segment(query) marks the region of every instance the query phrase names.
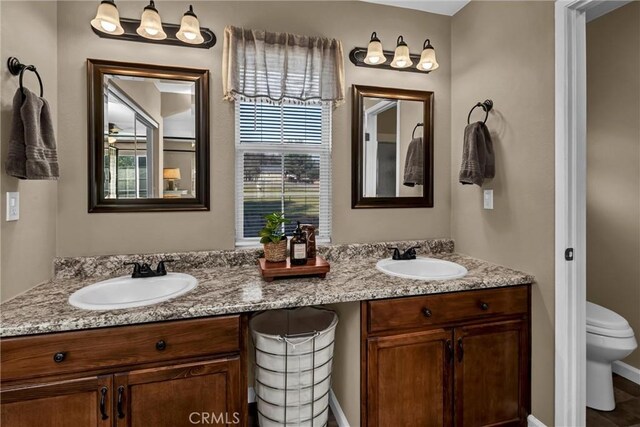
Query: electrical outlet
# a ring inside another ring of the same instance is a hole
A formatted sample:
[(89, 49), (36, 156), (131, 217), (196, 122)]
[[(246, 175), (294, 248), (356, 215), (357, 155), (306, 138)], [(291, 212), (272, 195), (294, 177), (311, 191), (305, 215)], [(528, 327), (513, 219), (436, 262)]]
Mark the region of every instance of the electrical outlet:
[(494, 190), (490, 189), (488, 190), (484, 190), (484, 209), (493, 209), (493, 191)]
[(6, 192), (6, 221), (17, 221), (19, 218), (19, 192)]

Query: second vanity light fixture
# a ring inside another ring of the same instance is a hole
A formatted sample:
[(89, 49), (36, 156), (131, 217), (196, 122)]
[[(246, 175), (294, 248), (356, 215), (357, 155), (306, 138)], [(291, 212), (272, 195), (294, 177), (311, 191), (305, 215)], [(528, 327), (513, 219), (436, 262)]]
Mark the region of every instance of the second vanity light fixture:
[(209, 29), (201, 27), (192, 5), (183, 15), (180, 25), (163, 23), (157, 8), (153, 0), (144, 8), (140, 20), (121, 18), (114, 0), (102, 0), (95, 17), (91, 22), (92, 29), (99, 37), (151, 43), (167, 44), (177, 46), (204, 48), (208, 49), (214, 46), (216, 42), (215, 34)]
[(380, 40), (377, 36), (376, 32), (373, 32), (367, 48), (356, 47), (350, 52), (349, 57), (352, 63), (357, 66), (372, 67), (402, 71), (408, 71), (424, 73), (428, 73), (437, 69), (439, 65), (436, 59), (435, 50), (429, 39), (425, 40), (421, 55), (410, 54), (409, 48), (402, 35), (398, 36), (395, 51), (384, 51)]

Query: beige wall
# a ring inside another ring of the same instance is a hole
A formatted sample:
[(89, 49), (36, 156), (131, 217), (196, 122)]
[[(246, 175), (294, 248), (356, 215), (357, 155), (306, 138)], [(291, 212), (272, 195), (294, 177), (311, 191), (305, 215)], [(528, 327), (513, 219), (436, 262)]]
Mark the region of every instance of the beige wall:
[[(60, 235), (57, 251), (59, 256), (229, 248), (234, 247), (234, 109), (232, 104), (222, 101), (221, 66), (222, 40), (213, 48), (208, 50), (124, 42), (98, 38), (87, 25), (97, 9), (94, 1), (71, 1), (58, 4), (59, 34), (59, 62), (64, 65), (57, 88), (64, 94), (59, 103), (60, 152), (63, 175), (60, 181), (58, 231)], [(355, 242), (448, 236), (450, 228), (450, 17), (359, 2), (201, 2), (194, 5), (202, 24), (213, 29), (220, 39), (225, 25), (334, 37), (343, 41), (349, 101), (333, 113), (333, 242)], [(85, 58), (94, 58), (206, 68), (211, 70), (211, 132), (212, 212), (133, 214), (87, 214), (87, 175), (86, 95)], [(352, 84), (373, 85), (435, 91), (435, 209), (389, 209), (355, 210), (350, 209), (351, 114), (350, 89)], [(438, 50), (439, 70), (428, 75), (353, 67), (346, 56), (354, 46), (365, 46), (373, 29), (390, 50), (400, 32), (415, 52), (427, 36)], [(160, 15), (168, 22), (177, 22), (185, 10), (184, 2), (160, 2)], [(146, 2), (119, 2), (118, 6), (122, 17), (137, 17)], [(185, 224), (180, 227), (167, 226), (176, 223)]]
[[(532, 293), (532, 345), (532, 413), (547, 425), (553, 425), (554, 372), (554, 129), (554, 2), (515, 2), (473, 1), (452, 18), (452, 168), (451, 172), (452, 198), (452, 236), (456, 241), (457, 251), (532, 273), (538, 279)], [(475, 103), (488, 98), (494, 101), (495, 109), (487, 122), (493, 136), (496, 155), (496, 177), (483, 186), (494, 191), (494, 210), (482, 210), (482, 189), (476, 186), (463, 186), (458, 183), (458, 173), (461, 161), (463, 134), (469, 110)]]
[[(587, 296), (589, 300), (613, 310), (627, 319), (638, 337), (640, 330), (640, 201), (640, 2), (633, 2), (587, 24), (587, 234)], [(624, 361), (640, 369), (640, 351), (636, 350)]]
[[(55, 2), (2, 2), (0, 43), (1, 59), (0, 86), (2, 95), (0, 103), (0, 118), (2, 125), (0, 134), (2, 170), (1, 193), (1, 267), (1, 299), (5, 300), (49, 278), (52, 271), (52, 259), (55, 255), (56, 235), (57, 183), (53, 181), (25, 181), (10, 177), (4, 171), (4, 164), (7, 154), (14, 93), (19, 86), (19, 79), (8, 72), (5, 62), (9, 56), (16, 56), (24, 63), (35, 64), (43, 81), (45, 97), (50, 104), (55, 129), (57, 114), (56, 108), (57, 102), (57, 10)], [(9, 191), (18, 191), (20, 195), (20, 220), (13, 222), (5, 222), (6, 201), (5, 193)], [(32, 73), (26, 72), (24, 79), (25, 86), (37, 93), (39, 89), (37, 80)]]

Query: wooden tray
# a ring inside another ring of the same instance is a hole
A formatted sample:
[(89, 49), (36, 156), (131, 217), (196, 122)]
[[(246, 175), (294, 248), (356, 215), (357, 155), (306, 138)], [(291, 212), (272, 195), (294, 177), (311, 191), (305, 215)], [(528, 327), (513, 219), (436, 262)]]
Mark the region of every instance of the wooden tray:
[(276, 278), (280, 278), (302, 276), (317, 276), (324, 279), (330, 270), (330, 265), (325, 259), (317, 255), (315, 259), (308, 259), (305, 265), (292, 265), (291, 266), (289, 256), (285, 262), (273, 263), (275, 262), (267, 262), (264, 257), (259, 259), (259, 266), (262, 276), (265, 281), (270, 282)]

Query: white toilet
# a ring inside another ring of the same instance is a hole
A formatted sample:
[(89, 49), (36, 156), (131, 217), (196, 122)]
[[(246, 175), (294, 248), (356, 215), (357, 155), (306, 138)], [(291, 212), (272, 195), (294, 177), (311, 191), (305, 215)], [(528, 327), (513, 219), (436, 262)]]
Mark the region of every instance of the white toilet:
[(587, 369), (586, 379), (587, 385), (587, 406), (597, 410), (610, 411), (615, 408), (615, 404), (612, 377), (612, 363), (624, 358), (637, 348), (637, 344), (633, 330), (625, 319), (618, 314), (608, 309), (587, 301), (586, 311)]

